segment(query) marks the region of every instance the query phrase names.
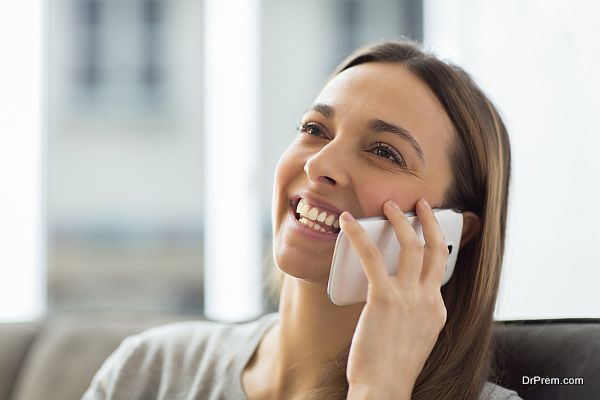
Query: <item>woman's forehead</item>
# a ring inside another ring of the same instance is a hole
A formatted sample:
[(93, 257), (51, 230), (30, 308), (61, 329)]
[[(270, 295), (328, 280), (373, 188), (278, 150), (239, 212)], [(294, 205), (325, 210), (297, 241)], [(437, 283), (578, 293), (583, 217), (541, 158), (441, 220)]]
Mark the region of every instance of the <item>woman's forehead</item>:
[(329, 105), (335, 113), (336, 121), (351, 120), (355, 123), (362, 121), (368, 121), (377, 118), (401, 125), (420, 135), (430, 136), (434, 131), (438, 140), (440, 134), (449, 138), (452, 131), (452, 125), (444, 109), (434, 94), (420, 79), (401, 64), (373, 62), (352, 67), (340, 73), (330, 80), (316, 98), (314, 103)]

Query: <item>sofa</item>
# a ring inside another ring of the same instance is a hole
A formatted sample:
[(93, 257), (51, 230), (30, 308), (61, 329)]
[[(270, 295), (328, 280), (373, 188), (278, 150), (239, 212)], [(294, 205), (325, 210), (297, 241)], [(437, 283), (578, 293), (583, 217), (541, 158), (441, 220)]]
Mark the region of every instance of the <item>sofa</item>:
[[(497, 322), (494, 333), (496, 344), (495, 349), (496, 371), (499, 371), (495, 380), (503, 386), (516, 390), (524, 400), (600, 400), (600, 319), (580, 319), (553, 319)], [(561, 382), (564, 378), (568, 382)]]
[[(105, 358), (119, 345), (124, 337), (158, 325), (182, 320), (201, 319), (198, 315), (136, 314), (84, 314), (66, 315), (33, 322), (0, 324), (0, 400), (79, 400)], [(557, 319), (552, 320), (510, 321), (497, 322), (494, 330), (496, 370), (500, 371), (491, 379), (503, 386), (517, 390), (524, 400), (549, 400), (556, 399), (575, 400), (600, 399), (600, 319)], [(583, 378), (583, 384), (552, 384), (549, 378)]]

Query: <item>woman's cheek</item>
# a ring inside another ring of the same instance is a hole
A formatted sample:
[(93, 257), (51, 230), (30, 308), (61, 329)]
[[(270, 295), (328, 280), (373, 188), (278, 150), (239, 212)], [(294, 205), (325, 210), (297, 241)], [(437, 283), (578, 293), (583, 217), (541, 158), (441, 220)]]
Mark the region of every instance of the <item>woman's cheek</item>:
[(392, 199), (399, 205), (402, 210), (408, 211), (413, 210), (417, 201), (422, 195), (422, 190), (409, 183), (400, 181), (395, 182), (388, 179), (380, 181), (371, 179), (363, 180), (364, 184), (360, 186), (360, 191), (358, 198), (365, 216), (370, 216), (383, 215), (383, 205), (387, 200)]
[(294, 195), (293, 190), (298, 190), (298, 187), (292, 187), (295, 183), (299, 182), (299, 178), (304, 174), (303, 167), (304, 165), (300, 154), (292, 143), (281, 155), (275, 168), (272, 213), (272, 218), (274, 231), (278, 231), (286, 217), (288, 206), (288, 196)]
[(303, 167), (304, 163), (302, 159), (302, 155), (296, 145), (293, 143), (288, 146), (288, 147), (281, 156), (277, 164), (276, 169), (276, 177), (279, 177), (281, 174), (281, 180), (289, 179), (293, 176), (303, 172)]
[(375, 179), (371, 176), (361, 180), (362, 182), (357, 185), (357, 197), (363, 213), (364, 217), (382, 215), (382, 209), (383, 205), (392, 195), (393, 191), (390, 186), (390, 182), (385, 182)]

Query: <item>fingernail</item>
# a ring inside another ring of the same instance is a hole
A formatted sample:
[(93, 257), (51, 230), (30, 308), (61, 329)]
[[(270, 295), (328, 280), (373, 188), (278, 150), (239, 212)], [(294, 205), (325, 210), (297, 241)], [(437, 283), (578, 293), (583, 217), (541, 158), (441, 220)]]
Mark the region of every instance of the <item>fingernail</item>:
[(340, 218), (347, 222), (351, 222), (355, 220), (354, 219), (352, 215), (348, 211), (345, 211), (341, 214)]
[(392, 200), (388, 200), (388, 202), (389, 206), (396, 210), (400, 210), (400, 208), (397, 203)]

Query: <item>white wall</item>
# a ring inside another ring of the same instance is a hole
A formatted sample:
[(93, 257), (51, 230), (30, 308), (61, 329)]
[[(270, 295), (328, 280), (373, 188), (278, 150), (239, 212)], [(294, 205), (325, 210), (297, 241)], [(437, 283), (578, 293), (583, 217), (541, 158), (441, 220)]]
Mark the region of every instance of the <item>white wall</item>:
[[(154, 230), (175, 226), (185, 228), (201, 226), (204, 197), (203, 188), (203, 43), (202, 2), (187, 0), (165, 3), (160, 43), (161, 59), (165, 76), (163, 105), (156, 113), (151, 109), (136, 110), (136, 103), (114, 95), (109, 104), (87, 105), (78, 99), (76, 89), (77, 58), (76, 2), (62, 0), (53, 2), (48, 8), (50, 29), (48, 77), (49, 81), (48, 202), (50, 227), (77, 229), (108, 225)], [(104, 50), (120, 53), (134, 52), (138, 47), (114, 41), (103, 42)], [(110, 0), (103, 4), (116, 4), (122, 0)], [(127, 36), (127, 32), (120, 31), (114, 35)], [(113, 102), (120, 105), (109, 110)], [(128, 7), (135, 9), (136, 1)]]
[(43, 3), (39, 0), (23, 2), (0, 2), (0, 63), (2, 67), (0, 76), (0, 321), (11, 321), (31, 319), (42, 315), (45, 308), (45, 242), (42, 229), (44, 216), (42, 210), (43, 183), (42, 172), (43, 147), (42, 122), (42, 64), (43, 60), (42, 31)]
[(438, 54), (456, 62), (472, 74), (500, 109), (508, 128), (512, 146), (513, 172), (509, 210), (508, 240), (504, 273), (496, 317), (500, 319), (558, 317), (600, 317), (600, 259), (596, 253), (600, 236), (600, 213), (595, 211), (600, 201), (600, 138), (597, 120), (600, 104), (598, 93), (600, 86), (600, 25), (596, 24), (600, 16), (600, 4), (583, 0), (568, 1), (525, 1), (425, 0), (425, 43)]

